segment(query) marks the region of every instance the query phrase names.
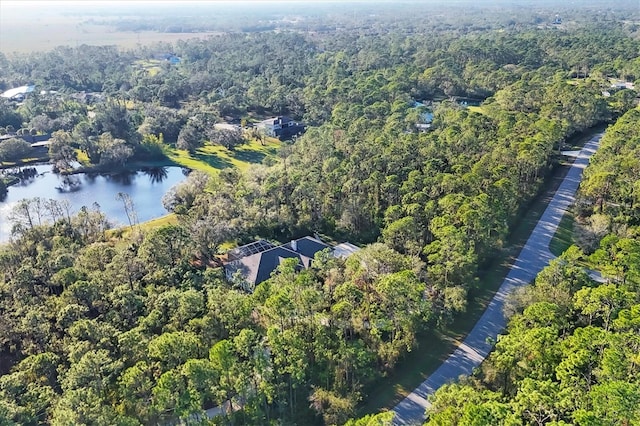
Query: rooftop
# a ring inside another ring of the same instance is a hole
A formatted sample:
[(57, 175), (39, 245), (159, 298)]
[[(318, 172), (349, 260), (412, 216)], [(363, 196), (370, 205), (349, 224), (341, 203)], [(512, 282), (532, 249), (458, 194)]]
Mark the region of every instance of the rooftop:
[(233, 262), (233, 266), (234, 272), (239, 270), (248, 282), (254, 284), (258, 284), (270, 278), (272, 274), (282, 262), (286, 258), (298, 258), (300, 267), (306, 264), (310, 264), (310, 259), (283, 246), (277, 246), (265, 251), (248, 256)]
[(233, 261), (238, 259), (256, 254), (270, 249), (276, 247), (276, 246), (269, 242), (265, 240), (259, 240), (233, 249), (228, 252), (228, 261)]
[[(247, 283), (251, 285), (256, 285), (270, 278), (273, 273), (285, 258), (297, 258), (299, 268), (309, 268), (316, 253), (332, 247), (317, 238), (306, 236), (279, 246), (274, 245), (265, 240), (261, 240), (239, 247), (228, 252), (228, 260), (224, 266), (229, 280), (239, 271)], [(347, 242), (337, 246), (339, 257), (345, 258), (359, 248)], [(334, 255), (338, 256), (334, 250)]]
[(334, 247), (333, 254), (336, 258), (337, 257), (345, 259), (356, 252), (360, 250), (360, 248), (348, 242), (344, 242)]
[(34, 91), (35, 87), (34, 85), (24, 85), (26, 86), (22, 86), (15, 88), (10, 89), (2, 93), (0, 96), (6, 98), (10, 98), (8, 99), (15, 97), (19, 95), (23, 95)]

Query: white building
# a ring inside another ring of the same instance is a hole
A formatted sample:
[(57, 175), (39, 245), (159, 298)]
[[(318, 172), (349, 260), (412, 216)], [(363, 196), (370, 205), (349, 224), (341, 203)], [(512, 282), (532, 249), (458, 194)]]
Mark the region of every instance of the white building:
[(15, 88), (10, 89), (2, 93), (0, 96), (4, 98), (11, 99), (16, 99), (20, 100), (23, 99), (25, 95), (34, 91), (35, 87), (34, 85), (26, 85)]

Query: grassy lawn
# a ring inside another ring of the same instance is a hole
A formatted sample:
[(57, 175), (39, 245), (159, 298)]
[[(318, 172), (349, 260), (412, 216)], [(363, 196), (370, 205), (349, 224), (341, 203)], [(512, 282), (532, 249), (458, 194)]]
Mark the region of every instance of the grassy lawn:
[(154, 59), (142, 59), (134, 61), (133, 65), (139, 67), (147, 72), (150, 76), (154, 76), (161, 71), (161, 61)]
[(563, 216), (556, 232), (549, 245), (550, 250), (555, 256), (559, 256), (573, 244), (573, 235), (574, 217), (570, 212), (566, 212)]
[[(178, 223), (178, 220), (175, 214), (172, 213), (141, 223), (134, 228), (134, 230), (145, 232), (161, 226), (169, 225)], [(132, 230), (130, 226), (126, 225), (119, 228), (112, 229), (107, 231), (107, 237), (116, 237), (124, 241), (128, 241), (130, 236), (131, 236)]]
[(7, 187), (8, 186), (15, 184), (19, 182), (19, 179), (14, 177), (0, 177), (0, 181), (4, 183)]
[(469, 106), (466, 108), (470, 111), (482, 114), (485, 114), (485, 111), (482, 106)]
[(177, 224), (178, 220), (175, 214), (171, 213), (161, 217), (147, 221), (138, 225), (141, 230), (146, 231), (161, 226)]
[[(195, 154), (190, 154), (186, 151), (173, 148), (166, 150), (169, 160), (181, 166), (195, 170), (199, 170), (215, 176), (222, 169), (233, 167), (243, 171), (249, 168), (251, 164), (260, 163), (266, 156), (274, 155), (281, 142), (276, 139), (268, 139), (263, 146), (259, 141), (254, 140), (231, 151), (219, 145), (207, 145), (197, 150)], [(175, 214), (169, 214), (140, 224), (137, 229), (141, 231), (147, 231), (160, 226), (178, 223)], [(122, 237), (126, 239), (131, 233), (131, 229), (126, 226), (121, 228), (108, 231), (111, 237)], [(88, 162), (86, 154), (79, 152), (79, 162)], [(157, 165), (166, 165), (166, 161), (162, 161)], [(136, 164), (134, 168), (138, 168), (142, 165)], [(236, 245), (231, 243), (229, 248)], [(147, 167), (149, 162), (144, 163)]]
[(433, 330), (418, 337), (418, 348), (409, 353), (395, 370), (394, 374), (378, 383), (375, 387), (367, 390), (369, 396), (360, 410), (359, 415), (373, 413), (392, 408), (432, 373), (456, 348), (464, 339), (481, 316), (508, 273), (510, 266), (515, 260), (569, 169), (569, 165), (561, 165), (549, 180), (542, 193), (528, 207), (511, 234), (502, 251), (493, 262), (480, 273), (479, 287), (470, 291), (471, 300), (465, 313), (456, 318), (452, 325), (445, 330)]
[[(274, 155), (280, 145), (280, 141), (269, 137), (263, 146), (259, 141), (254, 140), (231, 151), (219, 145), (207, 145), (199, 149), (193, 154), (186, 151), (173, 148), (167, 149), (167, 155), (170, 161), (178, 165), (195, 170), (199, 170), (212, 175), (217, 175), (221, 169), (233, 167), (245, 172), (253, 164), (261, 163), (264, 158)], [(164, 225), (177, 223), (177, 218), (173, 213), (140, 224), (137, 229), (141, 231), (146, 231)], [(122, 237), (126, 239), (131, 233), (131, 229), (127, 226), (109, 231), (110, 237)], [(83, 163), (89, 160), (83, 152), (78, 151), (78, 160)], [(150, 165), (149, 161), (142, 164), (130, 164), (134, 169)], [(157, 166), (167, 165), (167, 160), (158, 161)], [(235, 246), (234, 242), (230, 244), (230, 248)]]
[(219, 145), (206, 145), (198, 150), (193, 154), (188, 153), (187, 151), (175, 149), (170, 149), (168, 153), (170, 159), (179, 165), (211, 174), (216, 174), (221, 170), (232, 167), (245, 171), (253, 164), (261, 163), (266, 157), (274, 155), (281, 143), (276, 139), (268, 139), (263, 146), (258, 140), (253, 140), (246, 144), (242, 145), (231, 151)]
[(83, 151), (79, 149), (74, 150), (77, 156), (77, 161), (84, 166), (88, 166), (91, 164), (88, 155)]
[(26, 166), (35, 164), (37, 163), (46, 162), (50, 159), (47, 157), (35, 157), (31, 158), (26, 158), (22, 159), (12, 162), (0, 162), (0, 169), (10, 168), (20, 166)]

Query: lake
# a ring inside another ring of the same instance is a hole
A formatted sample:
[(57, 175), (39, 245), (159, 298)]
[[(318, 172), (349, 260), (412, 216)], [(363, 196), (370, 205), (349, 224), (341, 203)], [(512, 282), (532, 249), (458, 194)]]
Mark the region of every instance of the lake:
[(77, 213), (82, 206), (92, 207), (93, 203), (98, 203), (110, 222), (115, 226), (128, 224), (122, 201), (116, 199), (117, 193), (126, 193), (132, 198), (139, 222), (147, 221), (167, 214), (161, 202), (163, 195), (174, 185), (185, 179), (185, 169), (178, 167), (160, 167), (134, 172), (126, 172), (112, 175), (90, 174), (79, 174), (68, 176), (55, 175), (51, 170), (52, 165), (37, 165), (35, 176), (15, 185), (9, 186), (6, 198), (0, 201), (0, 241), (6, 241), (10, 238), (11, 224), (8, 219), (12, 209), (20, 200), (39, 197), (45, 199), (68, 200), (73, 213)]

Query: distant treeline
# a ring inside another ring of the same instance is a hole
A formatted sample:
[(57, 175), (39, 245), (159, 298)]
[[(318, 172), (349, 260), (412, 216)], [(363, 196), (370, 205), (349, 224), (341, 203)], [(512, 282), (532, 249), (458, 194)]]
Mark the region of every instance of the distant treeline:
[[(253, 2), (249, 8), (242, 2), (236, 3), (181, 4), (179, 8), (161, 4), (151, 12), (148, 7), (140, 11), (134, 6), (121, 6), (121, 10), (100, 10), (96, 16), (89, 19), (86, 23), (113, 26), (120, 31), (152, 31), (178, 33), (239, 31), (246, 32), (285, 30), (321, 32), (351, 29), (387, 32), (391, 29), (412, 32), (430, 31), (434, 28), (454, 30), (471, 31), (552, 24), (557, 14), (569, 22), (582, 24), (595, 21), (611, 21), (619, 19), (621, 12), (629, 20), (638, 15), (638, 2), (631, 0), (611, 1), (597, 0), (581, 2), (579, 7), (556, 1), (500, 0), (479, 3), (467, 0), (443, 2), (439, 1), (371, 2), (289, 2), (283, 3)], [(72, 14), (80, 16), (90, 16), (96, 12), (88, 8), (82, 8)]]

